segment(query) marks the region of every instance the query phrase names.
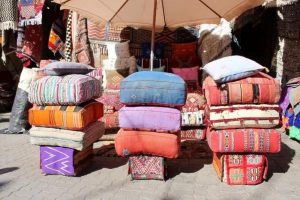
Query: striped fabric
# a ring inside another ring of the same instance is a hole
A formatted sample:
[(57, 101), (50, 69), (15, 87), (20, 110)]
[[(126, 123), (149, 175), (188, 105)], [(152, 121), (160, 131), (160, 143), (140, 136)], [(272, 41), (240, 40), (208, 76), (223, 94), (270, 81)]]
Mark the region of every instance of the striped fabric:
[(211, 106), (206, 108), (207, 123), (211, 128), (216, 129), (229, 129), (252, 128), (274, 128), (280, 124), (280, 110), (278, 105), (268, 104), (236, 104), (238, 105), (220, 106)]
[(99, 80), (89, 76), (84, 75), (72, 74), (74, 75), (58, 76), (47, 76), (40, 79), (33, 83), (31, 86), (29, 94), (29, 100), (32, 104), (41, 105), (79, 105), (79, 104), (90, 100), (96, 97), (101, 96), (101, 86)]
[(40, 146), (44, 145), (49, 146), (57, 146), (71, 148), (80, 151), (84, 150), (98, 140), (105, 132), (104, 128), (104, 124), (101, 122), (94, 122), (88, 126), (83, 129), (79, 131), (60, 129), (52, 128), (38, 127), (34, 127), (29, 130), (30, 136), (30, 140), (31, 144)]
[(203, 83), (203, 87), (207, 101), (208, 105), (217, 105), (240, 104), (275, 104), (279, 102), (281, 91), (280, 84), (276, 80), (270, 76), (261, 72), (255, 75), (235, 81), (225, 83), (220, 86), (209, 76), (208, 76)]
[(38, 126), (50, 127), (67, 129), (74, 130), (80, 130), (87, 126), (91, 123), (96, 121), (103, 116), (103, 104), (96, 102), (92, 102), (87, 104), (79, 106), (35, 106), (29, 110), (29, 122), (31, 125)]

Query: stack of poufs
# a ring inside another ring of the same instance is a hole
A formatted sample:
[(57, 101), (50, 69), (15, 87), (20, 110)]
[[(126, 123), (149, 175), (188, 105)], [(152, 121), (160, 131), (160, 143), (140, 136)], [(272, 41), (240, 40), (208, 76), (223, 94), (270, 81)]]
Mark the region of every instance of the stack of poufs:
[(93, 154), (93, 143), (97, 141), (104, 133), (104, 123), (96, 121), (103, 116), (103, 104), (93, 101), (93, 99), (101, 96), (100, 81), (90, 76), (84, 75), (94, 69), (89, 66), (76, 63), (56, 62), (48, 65), (41, 70), (45, 76), (32, 83), (29, 92), (29, 100), (34, 106), (29, 111), (29, 123), (33, 126), (30, 130), (30, 140), (31, 144), (40, 145), (40, 167), (43, 174), (56, 174), (70, 176), (76, 176), (83, 170)]
[(282, 98), (280, 104), (280, 106), (282, 110), (282, 115), (283, 127), (288, 130), (289, 137), (296, 140), (300, 141), (300, 103), (300, 77), (299, 77), (292, 79), (286, 84), (286, 88), (284, 90), (282, 94)]
[(108, 55), (108, 59), (103, 60), (102, 66), (103, 74), (103, 85), (104, 91), (102, 97), (96, 100), (104, 104), (104, 115), (101, 121), (105, 123), (106, 132), (114, 131), (119, 128), (118, 113), (119, 109), (123, 107), (123, 104), (120, 103), (120, 84), (122, 80), (130, 74), (136, 71), (136, 60), (134, 56), (130, 56), (129, 45), (129, 41), (125, 42), (119, 43), (112, 42), (107, 44)]
[(172, 67), (171, 72), (181, 77), (186, 83), (188, 88), (187, 99), (185, 104), (182, 108), (182, 117), (181, 138), (183, 140), (201, 140), (205, 139), (205, 129), (204, 114), (204, 110), (206, 102), (205, 98), (200, 88), (199, 81), (199, 76), (200, 74), (198, 65), (193, 67), (184, 68), (176, 67)]
[(280, 121), (279, 105), (278, 104), (280, 96), (280, 85), (275, 79), (261, 72), (264, 68), (257, 63), (249, 59), (239, 56), (230, 56), (211, 62), (204, 66), (205, 72), (209, 75), (202, 84), (207, 102), (205, 113), (208, 128), (206, 135), (208, 144), (213, 152), (213, 165), (220, 179), (230, 185), (243, 184), (259, 184), (266, 178), (267, 166), (267, 160), (266, 153), (276, 153), (280, 151), (281, 145), (281, 134), (278, 128)]
[(132, 179), (153, 179), (164, 180), (165, 176), (165, 162), (164, 158), (177, 158), (180, 150), (180, 136), (181, 114), (179, 109), (185, 104), (186, 98), (186, 85), (183, 79), (176, 75), (162, 72), (157, 72), (145, 71), (135, 73), (124, 79), (121, 83), (120, 99), (125, 106), (119, 112), (120, 129), (115, 140), (115, 147), (116, 151), (119, 156), (129, 156), (129, 169)]

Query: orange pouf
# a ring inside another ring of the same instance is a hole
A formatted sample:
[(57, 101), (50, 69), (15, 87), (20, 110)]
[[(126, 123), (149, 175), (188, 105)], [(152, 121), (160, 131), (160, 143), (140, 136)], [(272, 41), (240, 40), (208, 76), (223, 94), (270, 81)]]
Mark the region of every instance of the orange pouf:
[(115, 147), (116, 151), (119, 156), (126, 156), (138, 154), (147, 154), (169, 158), (177, 158), (179, 154), (180, 148), (180, 139), (179, 134), (161, 133), (156, 132), (140, 131), (132, 131), (120, 129), (115, 139)]
[(29, 122), (31, 125), (38, 126), (58, 128), (74, 130), (80, 130), (92, 123), (96, 121), (103, 116), (103, 104), (96, 102), (87, 103), (77, 106), (39, 106), (35, 105), (34, 107), (29, 110)]

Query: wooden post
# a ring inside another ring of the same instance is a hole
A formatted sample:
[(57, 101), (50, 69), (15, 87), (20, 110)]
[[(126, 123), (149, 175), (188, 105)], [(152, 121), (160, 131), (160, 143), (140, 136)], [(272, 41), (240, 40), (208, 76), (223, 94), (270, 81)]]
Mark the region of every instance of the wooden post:
[(155, 34), (156, 18), (156, 14), (157, 4), (157, 0), (154, 0), (153, 18), (152, 30), (151, 43), (151, 47), (150, 62), (150, 70), (153, 71), (153, 66), (154, 56), (155, 40)]

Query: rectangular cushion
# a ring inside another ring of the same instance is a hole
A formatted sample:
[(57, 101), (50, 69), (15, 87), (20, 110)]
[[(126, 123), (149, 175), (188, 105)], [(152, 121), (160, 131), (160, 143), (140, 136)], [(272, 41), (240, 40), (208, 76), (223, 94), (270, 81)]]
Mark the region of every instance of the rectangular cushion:
[(180, 110), (172, 108), (147, 106), (149, 107), (142, 106), (136, 107), (128, 107), (126, 106), (119, 110), (119, 117), (120, 127), (124, 129), (133, 129), (153, 131), (164, 132), (176, 132), (180, 130), (181, 119), (181, 115)]
[(29, 95), (29, 100), (32, 104), (41, 105), (79, 105), (79, 104), (90, 100), (101, 95), (101, 86), (99, 80), (89, 76), (73, 74), (74, 75), (58, 76), (47, 76), (40, 79), (36, 81), (31, 85)]
[(180, 148), (180, 137), (176, 134), (167, 133), (163, 133), (144, 131), (132, 131), (120, 129), (115, 139), (115, 145), (116, 153), (120, 156), (126, 156), (138, 154), (147, 154), (169, 158), (177, 158), (179, 154)]
[(262, 104), (258, 105), (254, 104), (245, 105), (239, 104), (241, 105), (219, 106), (208, 106), (206, 114), (207, 116), (209, 126), (215, 129), (220, 129), (243, 128), (272, 128), (278, 126), (280, 122), (280, 114), (278, 105), (272, 105)]
[(153, 156), (140, 155), (138, 156), (130, 156), (128, 161), (129, 169), (128, 171), (131, 176), (132, 180), (164, 180), (166, 172), (166, 167), (165, 158), (161, 157)]
[(31, 144), (37, 145), (58, 146), (72, 148), (80, 151), (86, 148), (98, 140), (104, 133), (104, 124), (101, 122), (95, 122), (86, 127), (80, 131), (67, 130), (61, 129), (50, 128), (38, 127), (32, 127), (29, 132), (30, 134), (30, 140)]
[(176, 75), (170, 73), (160, 72), (145, 71), (141, 72), (137, 72), (129, 76), (122, 81), (121, 84), (120, 98), (122, 103), (126, 105), (149, 105), (172, 106), (181, 106), (185, 104), (186, 98), (186, 85), (183, 79)]
[(182, 117), (182, 122), (181, 126), (183, 127), (188, 126), (205, 126), (204, 117), (204, 110), (198, 110), (200, 111), (190, 112), (183, 112), (181, 113)]
[(255, 185), (263, 182), (266, 177), (268, 168), (267, 163), (267, 158), (265, 155), (255, 154), (227, 154), (213, 153), (213, 166), (217, 174), (221, 181), (226, 183), (229, 185)]
[(224, 153), (229, 152), (233, 153), (234, 152), (245, 152), (268, 153), (278, 153), (281, 149), (281, 133), (276, 129), (236, 129), (216, 130), (212, 130), (208, 128), (206, 134), (208, 144), (212, 151), (217, 152), (222, 152)]
[(57, 128), (76, 130), (80, 130), (87, 126), (91, 123), (96, 121), (103, 116), (103, 104), (96, 102), (89, 102), (89, 103), (77, 106), (40, 106), (34, 105), (29, 111), (29, 123), (34, 126), (52, 127)]
[(180, 132), (181, 136), (181, 140), (204, 140), (206, 135), (206, 129), (197, 127), (196, 128), (194, 127), (184, 127), (186, 128), (182, 128)]
[(85, 167), (87, 163), (87, 160), (93, 156), (93, 147), (92, 145), (83, 150), (84, 151), (79, 151), (69, 148), (62, 147), (56, 146), (41, 146), (40, 149), (40, 165), (42, 173), (42, 174), (49, 175), (55, 175), (74, 176), (78, 175)]
[(260, 104), (275, 104), (279, 102), (281, 92), (280, 85), (275, 79), (268, 75), (263, 73), (260, 73), (249, 77), (235, 81), (225, 83), (221, 85), (218, 84), (209, 76), (204, 80), (203, 85), (205, 96), (207, 100), (208, 105), (217, 105), (240, 104), (251, 104), (255, 103)]

